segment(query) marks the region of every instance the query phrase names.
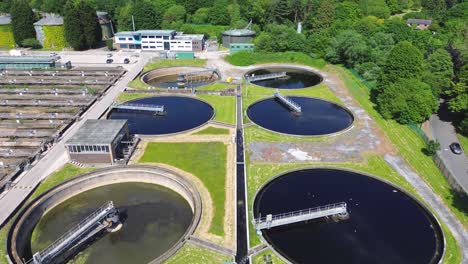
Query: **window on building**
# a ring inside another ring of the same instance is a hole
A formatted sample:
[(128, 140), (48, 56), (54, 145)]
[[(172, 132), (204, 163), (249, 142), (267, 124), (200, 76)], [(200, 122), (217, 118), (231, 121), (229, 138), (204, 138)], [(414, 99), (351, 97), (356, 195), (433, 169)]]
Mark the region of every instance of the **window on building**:
[(121, 41), (125, 41), (126, 39), (127, 38), (121, 37), (117, 38)]
[(128, 40), (131, 41), (134, 39), (131, 37), (129, 37)]
[(161, 36), (156, 36), (156, 38), (161, 39), (163, 37)]
[(148, 38), (148, 36), (142, 36), (142, 40), (144, 38)]
[(150, 48), (155, 49), (153, 48), (157, 48), (154, 46), (150, 46)]
[(146, 45), (142, 46), (144, 49), (148, 48), (148, 46), (144, 46)]
[(155, 36), (149, 36), (149, 38), (153, 38), (154, 40)]
[(169, 36), (163, 36), (164, 41), (165, 40), (169, 40)]
[(104, 146), (105, 152), (109, 152), (109, 147), (108, 146)]
[(191, 42), (190, 41), (186, 41), (185, 44), (190, 44)]
[(128, 45), (126, 44), (120, 44), (120, 48), (125, 49), (129, 48), (128, 47)]

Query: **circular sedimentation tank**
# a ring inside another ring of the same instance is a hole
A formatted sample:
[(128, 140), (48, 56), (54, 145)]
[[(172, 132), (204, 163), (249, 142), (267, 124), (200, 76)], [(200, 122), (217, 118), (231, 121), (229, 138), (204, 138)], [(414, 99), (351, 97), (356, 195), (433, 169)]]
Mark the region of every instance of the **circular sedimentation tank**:
[(74, 254), (62, 261), (74, 258), (82, 263), (147, 263), (166, 259), (175, 253), (185, 238), (193, 233), (199, 221), (201, 212), (201, 200), (198, 191), (193, 187), (182, 177), (168, 170), (149, 166), (131, 166), (108, 169), (104, 169), (80, 176), (57, 186), (37, 198), (25, 207), (13, 224), (10, 230), (8, 244), (8, 254), (15, 264), (22, 259), (30, 259), (34, 253), (44, 249), (63, 234), (101, 206), (106, 201), (112, 201), (118, 210), (123, 225), (120, 230), (99, 236), (87, 244)]
[(131, 134), (148, 135), (159, 135), (176, 133), (193, 129), (198, 127), (209, 121), (214, 115), (214, 110), (212, 106), (205, 102), (192, 97), (174, 96), (157, 96), (133, 100), (123, 104), (133, 104), (158, 105), (164, 106), (165, 113), (160, 115), (154, 113), (135, 110), (119, 109), (114, 109), (108, 114), (108, 119), (124, 119), (128, 120), (129, 130)]
[[(163, 88), (194, 88), (204, 86), (212, 83), (220, 79), (219, 72), (203, 72), (201, 71), (209, 71), (209, 69), (201, 67), (170, 67), (166, 68), (152, 70), (142, 75), (141, 80), (145, 83), (154, 87)], [(201, 72), (201, 74), (190, 77), (185, 78), (181, 78), (181, 74), (191, 72)]]
[(346, 170), (326, 168), (317, 168), (294, 171), (279, 176), (264, 185), (256, 195), (253, 210), (255, 217), (278, 214), (337, 203), (346, 202), (348, 214), (347, 218), (328, 217), (262, 230), (261, 234), (278, 253), (293, 263), (333, 263), (366, 264), (376, 263), (389, 264), (400, 263), (416, 264), (439, 263), (444, 251), (444, 240), (442, 231), (436, 219), (425, 207), (412, 197), (397, 187), (368, 175)]
[(298, 104), (301, 108), (301, 113), (297, 113), (289, 109), (286, 105), (276, 98), (271, 98), (263, 99), (254, 103), (248, 107), (247, 112), (249, 119), (258, 125), (270, 131), (291, 135), (306, 136), (313, 136), (328, 135), (338, 133), (350, 128), (353, 124), (354, 118), (350, 111), (332, 102), (320, 99), (300, 96), (288, 96), (287, 98)]
[(260, 67), (246, 73), (245, 76), (246, 78), (276, 73), (281, 73), (285, 72), (286, 76), (270, 79), (254, 81), (250, 82), (256, 85), (269, 88), (284, 89), (298, 89), (310, 87), (320, 84), (323, 80), (322, 76), (315, 72), (299, 67), (275, 66), (267, 66), (263, 67)]

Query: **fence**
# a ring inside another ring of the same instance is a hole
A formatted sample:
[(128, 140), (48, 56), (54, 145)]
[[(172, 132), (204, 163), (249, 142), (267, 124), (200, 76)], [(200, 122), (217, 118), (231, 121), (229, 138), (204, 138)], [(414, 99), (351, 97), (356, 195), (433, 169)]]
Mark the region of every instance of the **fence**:
[[(459, 184), (456, 178), (445, 164), (442, 158), (438, 152), (432, 156), (434, 162), (450, 184), (453, 189), (461, 194), (465, 193), (463, 189)], [(429, 139), (424, 131), (416, 124), (412, 123), (407, 126), (417, 135), (427, 144), (428, 144), (431, 139)], [(352, 74), (358, 79), (370, 90), (374, 89), (375, 87), (364, 79), (363, 77), (359, 75), (355, 69), (349, 69)]]

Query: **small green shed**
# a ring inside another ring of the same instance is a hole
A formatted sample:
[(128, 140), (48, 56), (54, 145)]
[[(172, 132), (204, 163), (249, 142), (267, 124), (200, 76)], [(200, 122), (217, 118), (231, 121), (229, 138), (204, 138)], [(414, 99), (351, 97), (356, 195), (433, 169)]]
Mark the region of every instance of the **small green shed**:
[(251, 52), (255, 51), (254, 50), (254, 46), (256, 46), (252, 43), (231, 43), (230, 46), (230, 54), (232, 55), (240, 51), (244, 51), (245, 50)]
[(194, 59), (195, 57), (195, 56), (194, 52), (177, 52), (176, 54), (176, 58), (179, 59)]

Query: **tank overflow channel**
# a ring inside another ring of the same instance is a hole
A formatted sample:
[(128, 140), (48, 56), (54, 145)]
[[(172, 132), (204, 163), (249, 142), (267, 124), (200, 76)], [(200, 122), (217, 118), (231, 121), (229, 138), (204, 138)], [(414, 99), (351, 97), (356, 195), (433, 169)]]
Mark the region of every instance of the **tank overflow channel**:
[(350, 217), (347, 211), (347, 204), (344, 202), (342, 202), (313, 208), (285, 213), (275, 215), (269, 214), (265, 217), (260, 217), (254, 220), (254, 225), (258, 233), (263, 229), (269, 229), (273, 227), (281, 226), (320, 218), (325, 217), (334, 216), (338, 216), (338, 219), (346, 219)]
[(291, 110), (297, 113), (302, 113), (302, 109), (300, 105), (295, 102), (291, 99), (283, 95), (278, 91), (280, 90), (276, 90), (276, 91), (274, 94), (275, 98), (285, 106)]
[(141, 104), (139, 104), (131, 103), (128, 103), (124, 104), (114, 104), (112, 105), (112, 109), (120, 109), (136, 111), (151, 112), (152, 112), (157, 115), (164, 115), (166, 114), (164, 105)]
[(65, 233), (49, 246), (43, 250), (34, 254), (32, 259), (25, 264), (45, 264), (50, 263), (62, 253), (72, 248), (75, 248), (105, 229), (110, 232), (119, 230), (118, 229), (122, 227), (119, 219), (119, 213), (112, 201), (108, 201), (98, 209), (84, 219)]

